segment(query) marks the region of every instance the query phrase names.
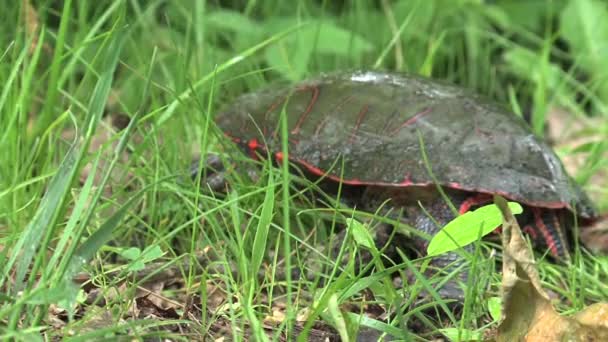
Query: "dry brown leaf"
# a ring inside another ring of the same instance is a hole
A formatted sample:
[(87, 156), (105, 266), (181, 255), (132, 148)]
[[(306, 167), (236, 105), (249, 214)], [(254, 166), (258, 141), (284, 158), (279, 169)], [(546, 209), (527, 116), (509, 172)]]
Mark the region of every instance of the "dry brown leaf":
[(608, 329), (608, 303), (597, 303), (588, 307), (582, 311), (575, 315), (576, 320), (583, 325), (597, 325)]
[(205, 298), (206, 302), (207, 309), (211, 312), (218, 312), (220, 307), (224, 305), (227, 302), (228, 298), (225, 288), (211, 280), (208, 280), (206, 284), (207, 292), (207, 298)]
[(272, 314), (273, 315), (267, 315), (264, 319), (264, 323), (273, 325), (277, 325), (285, 321), (286, 317), (286, 316), (283, 310), (275, 309), (273, 309)]
[(307, 307), (302, 309), (297, 313), (296, 320), (298, 322), (306, 322), (312, 313), (312, 309), (309, 307)]
[(135, 298), (146, 297), (149, 302), (153, 303), (157, 307), (163, 310), (174, 310), (183, 308), (185, 305), (178, 302), (170, 299), (163, 295), (163, 291), (166, 285), (164, 281), (151, 281), (137, 287)]
[(503, 279), (502, 287), (503, 295), (503, 319), (498, 328), (496, 341), (604, 341), (608, 334), (608, 304), (597, 304), (588, 308), (572, 318), (559, 315), (553, 307), (547, 294), (541, 285), (532, 252), (524, 239), (517, 221), (508, 208), (506, 201), (497, 195), (494, 200), (503, 213)]

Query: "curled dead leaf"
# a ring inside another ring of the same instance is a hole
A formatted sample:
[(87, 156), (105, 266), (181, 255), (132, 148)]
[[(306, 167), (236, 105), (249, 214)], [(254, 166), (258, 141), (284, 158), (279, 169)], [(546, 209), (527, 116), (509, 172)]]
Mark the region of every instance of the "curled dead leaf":
[(542, 287), (532, 252), (522, 234), (519, 225), (507, 206), (507, 202), (501, 196), (495, 196), (495, 202), (501, 210), (503, 217), (503, 279), (502, 286), (503, 300), (502, 321), (499, 326), (495, 341), (603, 341), (608, 340), (608, 304), (601, 303), (591, 306), (572, 317), (562, 316), (554, 309), (546, 292)]

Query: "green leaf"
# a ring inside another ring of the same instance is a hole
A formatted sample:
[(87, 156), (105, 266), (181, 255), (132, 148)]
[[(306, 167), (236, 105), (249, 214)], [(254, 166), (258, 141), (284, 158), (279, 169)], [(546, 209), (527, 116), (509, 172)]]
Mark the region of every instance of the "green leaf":
[(240, 34), (249, 35), (256, 35), (262, 33), (262, 27), (256, 22), (239, 12), (228, 10), (216, 10), (207, 14), (205, 17), (207, 24), (217, 29), (221, 29), (221, 30), (238, 32)]
[(316, 22), (316, 25), (311, 25), (305, 28), (302, 33), (306, 41), (314, 45), (316, 51), (322, 53), (333, 54), (343, 56), (358, 56), (364, 53), (372, 51), (373, 45), (362, 37), (351, 31), (344, 30), (328, 20)]
[(300, 80), (306, 73), (310, 58), (312, 53), (312, 49), (299, 42), (281, 41), (269, 47), (265, 50), (265, 58), (267, 63), (289, 80), (294, 81)]
[(351, 218), (347, 218), (346, 221), (347, 227), (358, 246), (362, 246), (366, 248), (375, 250), (376, 248), (373, 237), (364, 224), (356, 220)]
[(488, 309), (490, 314), (494, 320), (495, 321), (500, 321), (502, 317), (502, 299), (499, 297), (492, 297), (487, 300)]
[[(460, 248), (473, 242), (495, 230), (502, 223), (502, 216), (500, 211), (495, 204), (490, 204), (479, 208), (473, 211), (467, 212), (457, 217), (450, 222), (432, 238), (427, 249), (427, 254), (431, 256), (436, 256)], [(514, 214), (522, 213), (523, 209), (519, 203), (513, 202), (507, 203)]]
[(400, 329), (399, 327), (388, 324), (379, 320), (374, 319), (364, 314), (360, 314), (351, 312), (346, 312), (345, 314), (349, 319), (349, 321), (356, 322), (360, 323), (361, 326), (364, 326), (392, 336), (397, 339), (402, 340), (408, 341), (412, 339), (407, 330), (405, 329)]
[(132, 248), (123, 249), (118, 252), (119, 255), (126, 259), (132, 260), (136, 260), (141, 255), (141, 251), (139, 248), (135, 247), (130, 247)]
[[(316, 20), (307, 22), (298, 31), (273, 45), (268, 47), (265, 51), (266, 62), (288, 79), (294, 81), (300, 80), (306, 75), (310, 59), (314, 53), (333, 55), (355, 58), (364, 53), (372, 51), (374, 46), (362, 37), (352, 32), (343, 29), (328, 20)], [(274, 32), (303, 23), (296, 18), (280, 18), (268, 22), (265, 26), (266, 32)]]
[(155, 260), (163, 256), (164, 254), (161, 249), (158, 245), (152, 245), (154, 246), (147, 247), (143, 252), (143, 253), (142, 257), (145, 262), (150, 262)]
[(474, 331), (466, 329), (450, 328), (438, 329), (444, 335), (451, 341), (482, 341), (483, 337), (482, 333), (478, 331)]
[(342, 341), (350, 341), (349, 335), (347, 327), (346, 320), (342, 312), (339, 307), (338, 298), (337, 294), (333, 294), (329, 300), (327, 309), (330, 316), (333, 322), (334, 327), (338, 332), (340, 336)]
[(138, 248), (134, 247), (119, 250), (118, 253), (126, 259), (133, 261), (127, 268), (128, 271), (137, 271), (141, 270), (145, 268), (145, 264), (150, 262), (159, 258), (163, 255), (162, 251), (158, 245), (157, 245), (146, 248), (143, 252)]

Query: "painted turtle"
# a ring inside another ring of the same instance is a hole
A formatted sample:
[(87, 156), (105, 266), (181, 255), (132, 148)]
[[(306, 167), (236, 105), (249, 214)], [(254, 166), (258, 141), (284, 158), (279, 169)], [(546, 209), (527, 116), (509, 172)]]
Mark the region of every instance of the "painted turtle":
[[(228, 136), (250, 153), (265, 156), (268, 150), (278, 160), (282, 160), (279, 118), (284, 108), (288, 120), (289, 138), (289, 160), (312, 175), (325, 177), (331, 182), (341, 182), (347, 186), (348, 200), (360, 210), (375, 211), (386, 199), (393, 208), (401, 209), (403, 222), (431, 235), (455, 216), (437, 191), (434, 179), (440, 184), (461, 213), (491, 200), (491, 194), (499, 194), (524, 206), (524, 212), (518, 219), (537, 249), (548, 249), (549, 253), (559, 259), (568, 258), (568, 236), (577, 214), (579, 223), (597, 217), (593, 206), (582, 190), (567, 174), (555, 152), (531, 132), (525, 121), (489, 100), (459, 87), (412, 75), (363, 71), (331, 74), (302, 82), (286, 89), (270, 89), (243, 95), (216, 118), (217, 125)], [(434, 260), (436, 265), (443, 266), (457, 258), (455, 254), (448, 254)], [(414, 246), (423, 251), (427, 243), (425, 239), (413, 237)], [(428, 159), (428, 164), (423, 163), (421, 141)], [(419, 203), (433, 216), (434, 220), (421, 210)], [(431, 167), (433, 177), (429, 173), (427, 166)]]

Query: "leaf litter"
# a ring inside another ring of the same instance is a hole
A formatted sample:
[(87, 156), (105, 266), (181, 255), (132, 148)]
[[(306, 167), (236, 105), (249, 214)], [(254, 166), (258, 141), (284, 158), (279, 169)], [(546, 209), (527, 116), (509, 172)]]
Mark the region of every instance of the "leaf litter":
[(524, 341), (528, 342), (539, 341), (608, 341), (608, 303), (596, 303), (571, 316), (560, 315), (554, 308), (546, 291), (542, 288), (535, 260), (532, 251), (523, 236), (517, 221), (509, 209), (504, 199), (495, 195), (495, 201), (504, 216), (502, 242), (503, 246), (502, 319), (497, 329), (496, 336), (492, 339), (498, 342), (507, 341)]

